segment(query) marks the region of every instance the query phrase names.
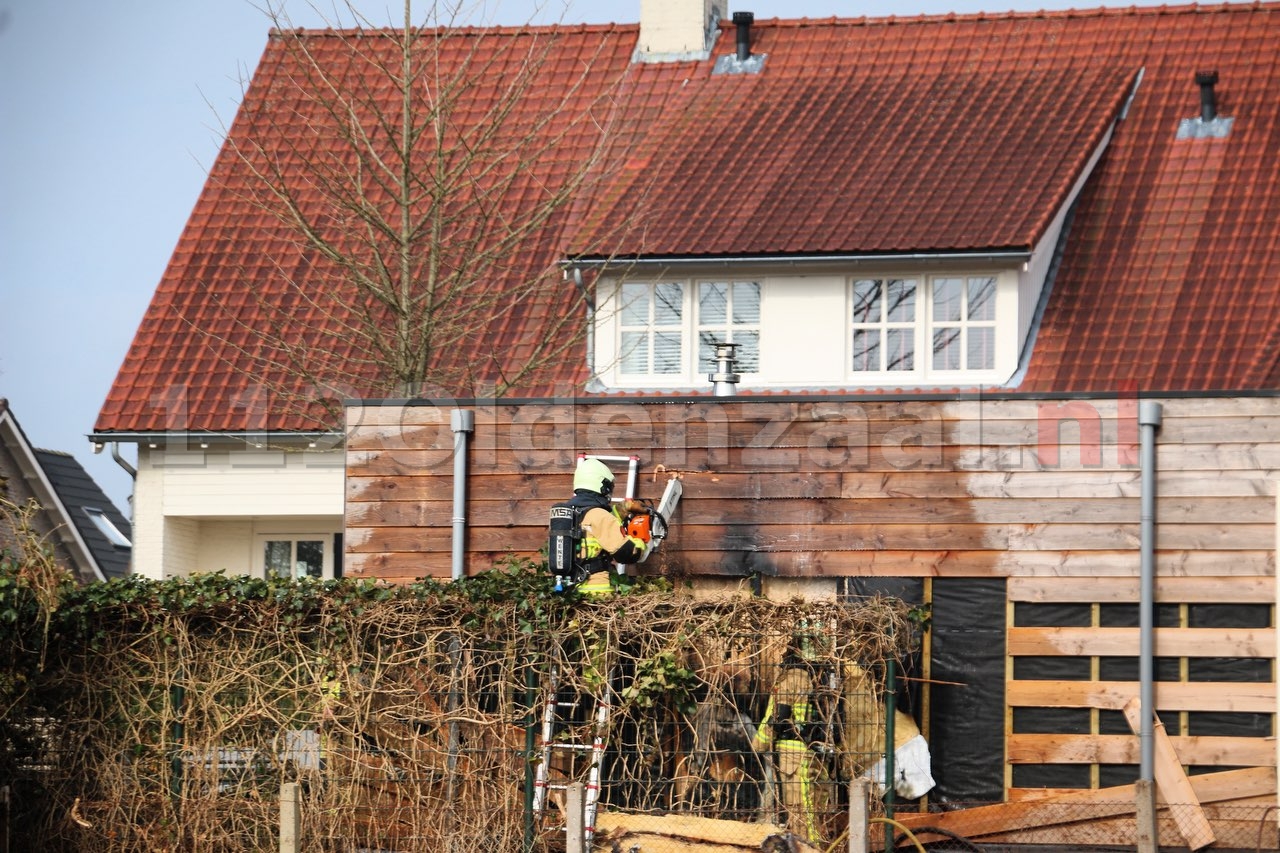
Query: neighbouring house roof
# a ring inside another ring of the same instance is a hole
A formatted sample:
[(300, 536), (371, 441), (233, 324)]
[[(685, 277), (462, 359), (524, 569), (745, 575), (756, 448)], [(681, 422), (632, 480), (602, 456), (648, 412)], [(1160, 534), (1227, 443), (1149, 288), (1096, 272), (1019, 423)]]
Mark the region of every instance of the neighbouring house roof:
[[(93, 517), (97, 515), (129, 541), (132, 533), (130, 524), (78, 461), (65, 452), (33, 448), (5, 400), (0, 398), (0, 496), (19, 507), (34, 499), (41, 510), (33, 520), (35, 531), (52, 550), (58, 561), (83, 583), (123, 577), (129, 574), (132, 548), (127, 544), (114, 544)], [(14, 545), (14, 531), (0, 518), (0, 549)]]
[[(1275, 390), (1280, 372), (1280, 289), (1272, 284), (1280, 254), (1280, 2), (986, 15), (755, 21), (751, 50), (766, 57), (758, 74), (714, 74), (716, 58), (734, 52), (734, 29), (724, 25), (711, 58), (700, 62), (630, 63), (638, 25), (476, 30), (459, 34), (458, 63), (506, 50), (514, 57), (543, 50), (537, 86), (512, 113), (512, 122), (529, 121), (548, 99), (591, 118), (526, 161), (527, 179), (502, 185), (511, 211), (517, 211), (587, 157), (599, 159), (597, 179), (582, 187), (570, 212), (530, 231), (505, 273), (520, 278), (555, 270), (556, 260), (616, 257), (751, 258), (1029, 250), (1044, 235), (1109, 132), (1115, 130), (1077, 200), (1026, 367), (1009, 390), (1042, 393)], [(320, 423), (312, 414), (274, 409), (253, 377), (279, 368), (250, 335), (262, 306), (285, 298), (277, 279), (302, 271), (322, 293), (332, 273), (282, 226), (244, 201), (252, 176), (233, 150), (267, 117), (277, 120), (282, 152), (324, 156), (328, 138), (296, 93), (297, 70), (281, 34), (272, 35), (238, 116), (102, 409), (94, 432), (308, 430)], [(298, 379), (322, 387), (326, 372), (352, 355), (341, 325), (295, 297), (291, 343), (317, 352), (314, 375)], [(523, 343), (545, 336), (571, 285), (554, 282), (543, 300), (504, 316), (476, 335), (505, 343), (510, 359), (524, 357)], [(1178, 138), (1179, 122), (1200, 113), (1195, 73), (1217, 69), (1219, 110), (1234, 122), (1226, 138)], [(583, 348), (515, 390), (517, 396), (583, 395), (587, 369)], [(350, 86), (373, 83), (377, 62), (351, 62), (351, 39), (318, 30), (301, 34), (319, 60), (340, 65)], [(377, 389), (345, 386), (345, 397), (384, 396)], [(511, 71), (485, 66), (489, 85)], [(378, 39), (365, 38), (358, 49), (376, 53)]]

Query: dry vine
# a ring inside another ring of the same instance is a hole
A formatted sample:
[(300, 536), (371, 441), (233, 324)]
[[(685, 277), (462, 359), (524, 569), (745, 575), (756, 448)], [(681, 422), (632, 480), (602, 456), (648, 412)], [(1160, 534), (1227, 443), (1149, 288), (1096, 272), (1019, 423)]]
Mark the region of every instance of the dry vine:
[[(777, 819), (741, 749), (795, 627), (802, 620), (821, 626), (827, 660), (874, 669), (909, 647), (913, 628), (901, 603), (880, 599), (843, 603), (778, 603), (749, 598), (703, 600), (667, 591), (636, 593), (601, 601), (563, 600), (544, 593), (546, 579), (515, 572), (508, 592), (496, 579), (456, 585), (426, 585), (349, 595), (279, 586), (259, 596), (201, 596), (200, 587), (184, 588), (182, 605), (139, 595), (139, 602), (103, 608), (86, 645), (63, 655), (46, 688), (64, 698), (44, 783), (54, 805), (50, 829), (67, 847), (85, 851), (274, 849), (281, 783), (302, 783), (305, 849), (507, 851), (556, 849), (560, 819), (554, 806), (531, 826), (525, 796), (540, 750), (527, 748), (541, 722), (550, 672), (558, 673), (560, 696), (602, 697), (606, 682), (614, 693), (601, 806), (617, 810), (680, 811), (745, 820)], [(879, 695), (853, 697), (848, 685), (841, 731), (831, 733), (846, 773), (860, 772), (874, 757), (879, 719), (861, 719), (865, 732), (853, 733), (853, 708), (878, 707)], [(587, 698), (569, 727), (557, 735), (588, 741), (593, 705)], [(549, 769), (552, 782), (584, 775), (586, 763), (557, 758)], [(735, 777), (722, 777), (730, 759), (739, 765)], [(856, 686), (861, 691), (877, 689), (869, 677)]]

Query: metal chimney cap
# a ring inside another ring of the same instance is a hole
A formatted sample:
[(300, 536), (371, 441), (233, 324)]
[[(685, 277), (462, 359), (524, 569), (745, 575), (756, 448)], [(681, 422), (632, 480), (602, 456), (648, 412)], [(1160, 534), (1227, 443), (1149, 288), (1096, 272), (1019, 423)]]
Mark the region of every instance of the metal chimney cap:
[(1219, 82), (1219, 73), (1215, 70), (1199, 71), (1195, 73), (1195, 81), (1198, 86), (1215, 85)]
[(732, 16), (732, 21), (735, 25), (750, 24), (754, 22), (754, 13), (750, 11), (735, 11)]

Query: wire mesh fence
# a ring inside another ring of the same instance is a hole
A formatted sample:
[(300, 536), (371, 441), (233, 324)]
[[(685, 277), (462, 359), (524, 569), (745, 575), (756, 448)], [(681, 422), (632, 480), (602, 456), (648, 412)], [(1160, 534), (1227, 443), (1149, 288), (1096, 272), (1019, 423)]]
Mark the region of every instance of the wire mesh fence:
[[(274, 602), (220, 604), (213, 614), (159, 609), (105, 626), (93, 643), (49, 662), (39, 696), (48, 713), (30, 727), (30, 750), (10, 757), (11, 809), (6, 834), (11, 849), (97, 851), (172, 850), (277, 850), (282, 790), (298, 791), (297, 834), (308, 851), (553, 851), (565, 850), (564, 785), (594, 779), (598, 812), (660, 813), (792, 829), (825, 840), (840, 832), (838, 781), (867, 771), (884, 748), (882, 668), (887, 659), (905, 654), (912, 630), (899, 603), (887, 601), (780, 605), (755, 599), (707, 602), (670, 594), (632, 595), (607, 602), (553, 603), (535, 620), (527, 598), (439, 592), (432, 598), (394, 598), (313, 609), (300, 619)], [(813, 759), (803, 771), (785, 755), (794, 746)]]

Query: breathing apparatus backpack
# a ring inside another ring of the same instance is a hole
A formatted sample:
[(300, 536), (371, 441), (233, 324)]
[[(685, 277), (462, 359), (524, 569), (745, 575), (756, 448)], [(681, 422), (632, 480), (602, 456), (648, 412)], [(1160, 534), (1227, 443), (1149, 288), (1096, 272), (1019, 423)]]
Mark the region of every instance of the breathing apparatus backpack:
[(561, 592), (566, 588), (578, 585), (589, 577), (590, 571), (581, 562), (580, 557), (582, 537), (581, 519), (585, 510), (570, 503), (556, 503), (550, 509), (548, 556), (548, 567), (555, 581), (554, 591)]

